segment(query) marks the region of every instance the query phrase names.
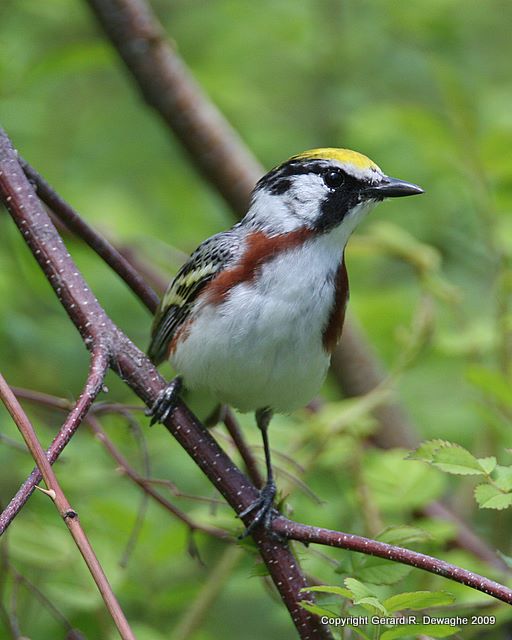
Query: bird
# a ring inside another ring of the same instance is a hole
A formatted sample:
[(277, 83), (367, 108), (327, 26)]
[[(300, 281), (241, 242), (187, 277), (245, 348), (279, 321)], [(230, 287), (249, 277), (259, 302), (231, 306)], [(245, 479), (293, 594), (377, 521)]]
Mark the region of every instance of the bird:
[(178, 376), (165, 387), (148, 413), (154, 422), (164, 422), (172, 411), (184, 389), (208, 393), (220, 403), (229, 405), (242, 412), (254, 411), (256, 423), (261, 432), (266, 464), (266, 482), (255, 501), (238, 516), (254, 515), (242, 536), (249, 535), (261, 522), (268, 530), (277, 511), (273, 508), (276, 491), (267, 429), (274, 413), (289, 413), (305, 405), (318, 393), (326, 376), (333, 351), (341, 336), (349, 293), (349, 285), (343, 252), (350, 235), (376, 204), (385, 199), (421, 194), (424, 190), (415, 184), (390, 177), (365, 155), (344, 148), (317, 148), (295, 155), (271, 170), (258, 181), (252, 193), (248, 211), (239, 223), (203, 241), (180, 269), (163, 296), (154, 318), (148, 355), (155, 365), (169, 359)]

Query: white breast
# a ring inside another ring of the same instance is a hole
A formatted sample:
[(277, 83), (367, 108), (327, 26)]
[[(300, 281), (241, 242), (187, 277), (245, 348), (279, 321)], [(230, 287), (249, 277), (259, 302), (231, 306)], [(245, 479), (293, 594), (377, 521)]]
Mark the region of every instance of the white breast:
[(333, 302), (334, 290), (333, 279), (341, 260), (344, 243), (330, 234), (309, 241), (300, 247), (286, 251), (265, 264), (254, 280), (235, 286), (220, 305), (204, 303), (196, 310), (187, 336), (178, 346), (171, 360), (174, 367), (184, 378), (185, 385), (191, 389), (203, 389), (212, 393), (219, 399), (243, 411), (266, 407), (282, 412), (287, 412), (304, 405), (317, 393), (325, 377), (330, 360), (322, 345), (322, 332), (327, 322)]

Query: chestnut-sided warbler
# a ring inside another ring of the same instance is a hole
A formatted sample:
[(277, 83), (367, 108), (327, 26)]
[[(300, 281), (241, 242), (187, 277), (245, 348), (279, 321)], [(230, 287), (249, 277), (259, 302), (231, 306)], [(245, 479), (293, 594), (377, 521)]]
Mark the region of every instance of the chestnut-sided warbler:
[(149, 356), (157, 364), (168, 358), (179, 375), (160, 395), (152, 410), (153, 422), (165, 420), (175, 403), (182, 384), (188, 389), (210, 392), (219, 402), (229, 404), (243, 412), (255, 411), (257, 424), (262, 433), (267, 471), (267, 481), (258, 498), (241, 516), (257, 511), (245, 534), (262, 521), (269, 526), (275, 492), (267, 430), (273, 412), (289, 412), (307, 404), (319, 390), (326, 375), (332, 351), (340, 339), (349, 289), (343, 250), (353, 229), (377, 203), (386, 198), (420, 194), (424, 191), (416, 185), (386, 176), (377, 165), (364, 155), (347, 149), (323, 148), (304, 152), (291, 158), (262, 177), (254, 189), (249, 209), (243, 220), (232, 227), (205, 240), (192, 254), (171, 283), (162, 299), (153, 324)]

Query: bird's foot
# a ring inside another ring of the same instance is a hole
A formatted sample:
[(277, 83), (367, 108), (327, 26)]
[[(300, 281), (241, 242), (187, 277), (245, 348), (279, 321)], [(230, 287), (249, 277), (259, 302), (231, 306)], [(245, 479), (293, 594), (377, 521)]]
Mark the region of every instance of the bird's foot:
[(255, 528), (261, 523), (267, 531), (271, 531), (272, 520), (279, 514), (273, 505), (276, 492), (276, 486), (272, 480), (267, 482), (260, 492), (259, 497), (255, 500), (243, 511), (238, 516), (242, 518), (256, 510), (254, 518), (239, 537), (239, 539), (243, 539), (252, 533)]
[(154, 425), (156, 423), (163, 423), (169, 416), (175, 408), (182, 388), (182, 380), (181, 376), (178, 376), (167, 384), (165, 388), (159, 393), (155, 401), (151, 407), (145, 410), (145, 415), (151, 417), (150, 426)]

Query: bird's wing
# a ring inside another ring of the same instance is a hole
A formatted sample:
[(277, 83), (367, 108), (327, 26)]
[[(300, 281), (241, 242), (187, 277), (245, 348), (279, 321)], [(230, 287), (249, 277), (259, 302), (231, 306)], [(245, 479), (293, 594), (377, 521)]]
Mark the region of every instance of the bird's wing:
[(203, 242), (192, 254), (187, 262), (183, 265), (163, 296), (153, 322), (151, 340), (148, 350), (149, 357), (155, 364), (159, 364), (167, 357), (170, 343), (173, 337), (189, 316), (194, 302), (201, 291), (217, 274), (235, 262), (242, 250), (236, 228), (214, 235)]

